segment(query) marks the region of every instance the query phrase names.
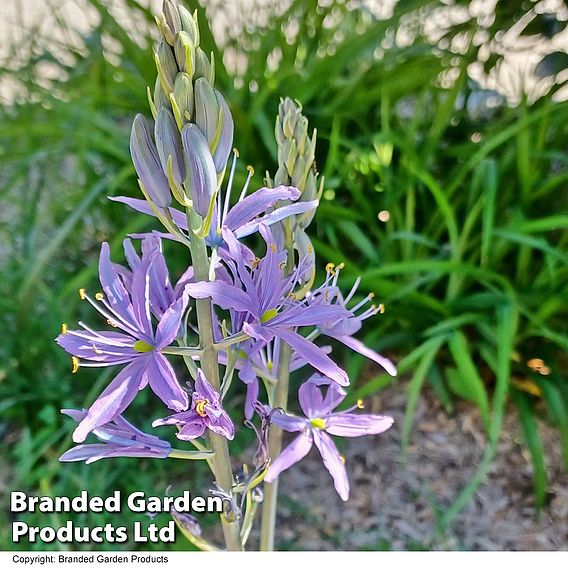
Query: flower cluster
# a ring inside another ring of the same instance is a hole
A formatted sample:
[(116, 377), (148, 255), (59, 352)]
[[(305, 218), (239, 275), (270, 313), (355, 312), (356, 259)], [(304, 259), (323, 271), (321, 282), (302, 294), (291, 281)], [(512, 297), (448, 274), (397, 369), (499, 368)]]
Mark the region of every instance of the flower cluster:
[[(280, 105), (276, 128), (279, 168), (273, 181), (267, 177), (266, 185), (247, 194), (254, 178), (250, 167), (238, 200), (232, 198), (238, 154), (235, 150), (225, 183), (234, 130), (230, 109), (214, 84), (214, 66), (200, 47), (198, 21), (181, 6), (166, 0), (158, 24), (163, 38), (154, 51), (158, 75), (150, 105), (154, 122), (139, 114), (133, 121), (130, 144), (132, 158), (144, 198), (122, 197), (112, 198), (158, 220), (164, 228), (124, 240), (125, 265), (111, 262), (109, 244), (102, 243), (99, 262), (100, 291), (91, 296), (82, 288), (79, 293), (111, 328), (99, 330), (80, 321), (76, 330), (64, 325), (56, 342), (71, 355), (73, 373), (84, 367), (117, 367), (116, 375), (87, 410), (64, 410), (78, 423), (72, 438), (78, 445), (61, 456), (61, 461), (93, 460), (121, 456), (209, 460), (217, 489), (234, 504), (223, 528), (228, 548), (244, 547), (261, 497), (261, 482), (273, 483), (280, 473), (304, 457), (315, 444), (342, 500), (350, 496), (346, 467), (331, 437), (381, 434), (393, 424), (390, 417), (360, 414), (356, 407), (338, 412), (350, 382), (347, 373), (331, 357), (330, 338), (379, 364), (389, 375), (397, 374), (393, 364), (354, 337), (365, 319), (384, 311), (382, 306), (369, 305), (371, 294), (355, 302), (360, 278), (345, 297), (338, 286), (342, 265), (327, 265), (324, 280), (316, 288), (317, 256), (306, 232), (316, 210), (322, 182), (313, 168), (316, 134), (308, 138), (307, 122), (299, 106), (286, 98)], [(153, 421), (153, 427), (175, 426), (178, 443), (189, 442), (195, 450), (174, 449), (169, 442), (138, 430), (122, 416), (142, 389), (148, 387), (171, 413)], [(229, 460), (228, 442), (234, 439), (239, 421), (255, 429), (259, 443), (252, 470), (244, 463), (240, 477)], [(309, 367), (312, 376), (299, 386), (298, 399), (305, 418), (286, 413), (290, 372)], [(172, 281), (164, 253), (165, 242), (191, 259), (177, 281)], [(243, 408), (238, 408), (234, 375), (247, 387)], [(299, 435), (282, 451), (280, 429)], [(83, 444), (90, 432), (100, 443)], [(256, 413), (261, 419), (261, 429), (252, 424)], [(262, 242), (260, 254), (252, 244)]]

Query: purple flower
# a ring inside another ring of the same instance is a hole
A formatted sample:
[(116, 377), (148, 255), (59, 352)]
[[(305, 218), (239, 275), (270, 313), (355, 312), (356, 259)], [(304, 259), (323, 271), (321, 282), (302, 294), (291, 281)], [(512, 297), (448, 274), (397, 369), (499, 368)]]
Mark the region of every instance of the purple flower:
[(327, 305), (321, 302), (313, 303), (308, 300), (298, 301), (292, 292), (301, 272), (301, 266), (291, 276), (285, 276), (286, 253), (278, 250), (270, 231), (266, 226), (260, 225), (260, 231), (267, 245), (267, 251), (264, 259), (256, 259), (249, 267), (244, 261), (240, 245), (229, 231), (225, 231), (224, 236), (229, 250), (221, 256), (231, 272), (233, 283), (222, 280), (186, 284), (185, 290), (192, 298), (211, 298), (214, 303), (225, 309), (231, 310), (233, 328), (234, 332), (242, 331), (261, 344), (270, 342), (274, 337), (279, 337), (312, 366), (341, 385), (350, 384), (346, 373), (333, 362), (323, 350), (296, 332), (294, 328), (318, 325), (349, 316), (345, 308), (338, 305)]
[(222, 408), (219, 394), (208, 381), (202, 371), (198, 370), (192, 395), (191, 406), (189, 410), (171, 415), (165, 418), (154, 421), (152, 426), (175, 425), (181, 427), (176, 435), (179, 439), (188, 440), (200, 437), (208, 429), (231, 440), (234, 436), (234, 426), (226, 411)]
[[(94, 429), (93, 433), (102, 443), (89, 444), (76, 446), (60, 456), (59, 461), (65, 462), (84, 461), (88, 464), (103, 458), (114, 457), (140, 457), (167, 458), (172, 449), (169, 443), (155, 436), (147, 434), (139, 430), (121, 416), (116, 416), (113, 420), (102, 426)], [(63, 409), (62, 413), (72, 417), (77, 422), (81, 422), (87, 416), (87, 410)]]
[[(357, 414), (352, 412), (356, 407), (340, 412), (332, 412), (344, 399), (346, 394), (339, 386), (315, 374), (311, 379), (302, 385), (298, 392), (300, 405), (306, 418), (281, 413), (272, 415), (271, 422), (290, 432), (300, 432), (299, 436), (287, 446), (269, 467), (265, 480), (272, 483), (281, 472), (287, 469), (307, 455), (314, 443), (320, 453), (324, 464), (334, 480), (334, 486), (341, 499), (347, 500), (349, 496), (349, 483), (343, 459), (330, 436), (353, 437), (383, 433), (393, 425), (393, 418), (388, 416)], [(329, 385), (325, 397), (319, 387)]]
[(188, 397), (177, 381), (173, 368), (161, 351), (173, 342), (178, 334), (188, 298), (185, 294), (165, 310), (154, 331), (150, 313), (150, 275), (156, 254), (145, 259), (133, 270), (130, 290), (126, 287), (122, 278), (110, 261), (109, 248), (107, 242), (102, 244), (99, 265), (99, 277), (104, 293), (97, 293), (94, 301), (81, 289), (81, 297), (89, 301), (108, 323), (122, 331), (96, 331), (79, 321), (80, 330), (67, 330), (65, 325), (61, 335), (56, 340), (73, 358), (74, 372), (82, 365), (88, 367), (102, 367), (127, 364), (100, 395), (76, 429), (73, 436), (74, 442), (82, 442), (90, 431), (112, 420), (124, 411), (134, 398), (137, 392), (149, 384), (154, 393), (172, 410), (181, 411), (188, 407)]
[(378, 306), (372, 305), (366, 309), (360, 310), (373, 299), (374, 295), (370, 294), (349, 309), (347, 305), (353, 297), (361, 281), (359, 276), (345, 299), (337, 286), (338, 277), (343, 265), (334, 266), (330, 264), (326, 267), (327, 275), (324, 284), (315, 290), (311, 294), (315, 302), (319, 300), (329, 305), (337, 305), (345, 308), (345, 316), (318, 325), (319, 332), (325, 335), (334, 338), (356, 352), (372, 360), (382, 367), (392, 376), (397, 376), (397, 369), (390, 360), (377, 353), (352, 336), (360, 330), (365, 319), (384, 311), (382, 304)]

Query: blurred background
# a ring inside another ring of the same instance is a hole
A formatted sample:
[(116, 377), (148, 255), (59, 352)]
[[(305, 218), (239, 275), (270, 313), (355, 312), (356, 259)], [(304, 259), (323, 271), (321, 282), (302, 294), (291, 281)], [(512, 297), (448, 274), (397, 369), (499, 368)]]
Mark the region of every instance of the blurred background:
[[(252, 183), (261, 187), (264, 170), (276, 171), (274, 123), (280, 96), (297, 98), (318, 135), (317, 168), (325, 178), (325, 191), (311, 231), (320, 264), (346, 262), (342, 278), (345, 287), (362, 275), (361, 294), (372, 292), (386, 305), (386, 313), (367, 322), (362, 335), (370, 346), (394, 358), (401, 373), (395, 381), (358, 356), (337, 349), (338, 358), (349, 371), (353, 386), (348, 403), (363, 397), (369, 410), (395, 415), (396, 427), (385, 436), (353, 440), (343, 448), (352, 485), (352, 500), (341, 504), (315, 454), (283, 476), (278, 543), (283, 550), (568, 549), (568, 151), (568, 5), (560, 0), (374, 0), (243, 0), (186, 3), (187, 8), (199, 9), (203, 48), (216, 56), (216, 83), (231, 107), (241, 160), (237, 176), (244, 180), (248, 163), (257, 170)], [(207, 471), (195, 465), (119, 459), (90, 465), (58, 463), (58, 456), (71, 446), (71, 426), (58, 409), (90, 404), (108, 381), (110, 374), (87, 368), (72, 376), (69, 358), (53, 343), (62, 322), (98, 321), (77, 296), (78, 287), (97, 288), (96, 264), (101, 241), (110, 241), (115, 261), (121, 261), (121, 240), (129, 233), (154, 228), (152, 220), (107, 200), (107, 195), (138, 195), (128, 148), (130, 123), (138, 111), (149, 115), (145, 86), (155, 83), (151, 48), (156, 35), (153, 20), (161, 2), (136, 0), (4, 0), (0, 9), (0, 359), (0, 549), (13, 549), (6, 496), (15, 489), (44, 495), (109, 494), (116, 489), (162, 494), (167, 485), (206, 491)], [(143, 394), (128, 413), (145, 428), (162, 410)], [(58, 526), (66, 516), (30, 514), (18, 517), (32, 524)], [(184, 252), (175, 247), (167, 249), (173, 273), (183, 270)], [(75, 522), (93, 526), (113, 519), (98, 515), (77, 515)], [(253, 438), (244, 431), (235, 444), (243, 453)], [(37, 545), (25, 549), (69, 550), (64, 544)], [(124, 545), (100, 545), (101, 550), (132, 548)], [(140, 520), (129, 514), (119, 524)], [(237, 392), (234, 412), (243, 404)]]

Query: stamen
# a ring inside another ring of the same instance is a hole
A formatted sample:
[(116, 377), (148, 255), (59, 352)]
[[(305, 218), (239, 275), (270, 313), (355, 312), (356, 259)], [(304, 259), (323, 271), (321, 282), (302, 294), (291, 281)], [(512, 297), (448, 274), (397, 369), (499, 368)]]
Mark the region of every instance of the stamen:
[(80, 365), (79, 358), (75, 356), (73, 356), (71, 357), (72, 363), (72, 373), (74, 374), (78, 372)]
[(378, 307), (378, 311), (380, 314), (384, 314), (385, 312), (385, 305), (381, 303)]
[(198, 415), (202, 417), (206, 417), (207, 416), (206, 407), (209, 403), (210, 402), (206, 399), (199, 399), (195, 404), (194, 408)]
[(277, 248), (275, 244), (274, 243), (270, 243), (270, 247), (271, 251), (275, 253), (276, 251), (277, 253)]
[(260, 264), (261, 260), (260, 258), (256, 257), (251, 263), (251, 268), (255, 269)]
[(92, 344), (93, 351), (97, 354), (101, 354), (104, 352), (100, 349), (99, 349), (95, 343)]
[(228, 181), (227, 185), (223, 210), (221, 222), (221, 226), (224, 226), (224, 221), (228, 213), (230, 202), (230, 194), (231, 196), (233, 182), (237, 158), (240, 156), (238, 151), (235, 147), (233, 150), (233, 158), (232, 162)]
[(118, 324), (112, 320), (107, 318), (106, 323), (113, 327), (117, 328), (118, 326)]
[(61, 334), (65, 334), (69, 331), (68, 330), (67, 324), (63, 323), (61, 325)]
[(364, 409), (364, 403), (362, 399), (358, 399), (356, 403), (357, 408), (362, 409)]
[(251, 165), (247, 166), (248, 175), (244, 185), (243, 189), (239, 198), (239, 203), (244, 198), (248, 189), (249, 185), (251, 179), (254, 174), (254, 170)]
[(104, 294), (101, 292), (97, 292), (95, 295), (95, 299), (99, 301), (105, 300), (104, 299)]
[(326, 266), (325, 269), (328, 274), (332, 275), (336, 272), (334, 270), (335, 266), (333, 263), (329, 262)]
[(81, 300), (85, 300), (86, 298), (86, 292), (84, 288), (80, 288), (78, 292)]
[(346, 462), (346, 460), (344, 456), (342, 455), (339, 456), (339, 457), (342, 463), (345, 464)]
[(375, 297), (375, 293), (371, 292), (372, 293), (369, 293), (367, 297), (370, 299), (373, 299)]

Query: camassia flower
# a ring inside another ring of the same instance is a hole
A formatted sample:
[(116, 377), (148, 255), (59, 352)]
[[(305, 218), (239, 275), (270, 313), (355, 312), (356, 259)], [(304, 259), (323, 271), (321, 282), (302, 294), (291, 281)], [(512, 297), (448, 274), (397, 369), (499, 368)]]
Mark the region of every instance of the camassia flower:
[[(334, 487), (343, 501), (349, 498), (349, 483), (344, 461), (330, 436), (351, 437), (380, 434), (389, 429), (393, 423), (393, 418), (388, 416), (357, 414), (353, 412), (360, 404), (345, 411), (332, 412), (344, 400), (346, 393), (338, 385), (318, 375), (314, 376), (300, 387), (298, 393), (300, 405), (306, 417), (299, 417), (279, 412), (272, 415), (271, 422), (290, 432), (300, 432), (299, 436), (287, 446), (269, 467), (265, 481), (272, 482), (284, 471), (306, 456), (314, 444), (320, 452), (324, 465), (334, 479)], [(327, 394), (323, 396), (320, 387), (328, 385)]]
[(223, 232), (229, 251), (222, 256), (231, 273), (233, 282), (221, 280), (186, 284), (185, 289), (189, 296), (196, 298), (211, 298), (214, 304), (231, 311), (232, 326), (235, 333), (241, 331), (260, 342), (267, 343), (277, 336), (286, 343), (300, 356), (316, 369), (341, 385), (350, 384), (346, 373), (333, 362), (322, 349), (295, 331), (297, 327), (318, 325), (348, 316), (349, 312), (339, 305), (331, 305), (296, 300), (293, 291), (301, 267), (289, 276), (285, 276), (286, 253), (278, 250), (269, 228), (261, 224), (260, 232), (267, 245), (266, 255), (261, 259), (256, 259), (249, 267), (245, 262), (240, 244), (229, 231)]
[(392, 362), (368, 347), (359, 340), (352, 336), (361, 329), (364, 320), (378, 313), (384, 313), (384, 307), (381, 303), (377, 306), (373, 304), (365, 309), (361, 309), (373, 300), (374, 294), (369, 294), (365, 298), (348, 309), (347, 305), (355, 294), (361, 281), (359, 276), (346, 298), (344, 297), (337, 285), (339, 274), (343, 267), (343, 263), (336, 266), (330, 263), (326, 266), (327, 276), (325, 282), (317, 289), (309, 293), (315, 303), (319, 301), (329, 305), (337, 305), (346, 309), (346, 316), (318, 325), (318, 329), (321, 334), (331, 337), (342, 343), (354, 351), (364, 356), (378, 364), (392, 376), (397, 376), (397, 369)]
[(207, 380), (203, 372), (199, 368), (192, 395), (191, 406), (189, 410), (171, 415), (165, 418), (154, 421), (152, 426), (175, 425), (181, 428), (176, 435), (179, 439), (188, 440), (200, 437), (208, 429), (230, 440), (234, 438), (234, 426), (230, 418), (221, 405), (220, 395)]
[[(117, 457), (138, 457), (167, 458), (170, 454), (172, 449), (169, 443), (155, 436), (142, 432), (121, 416), (116, 416), (113, 420), (104, 425), (94, 429), (93, 434), (103, 443), (84, 444), (73, 447), (60, 456), (59, 461), (65, 462), (84, 461), (88, 464), (104, 458)], [(87, 414), (86, 410), (65, 409), (60, 412), (71, 417), (77, 422), (82, 422)]]
[(93, 404), (72, 435), (75, 442), (82, 442), (90, 431), (112, 420), (124, 411), (133, 400), (137, 392), (149, 384), (154, 393), (172, 410), (181, 411), (188, 407), (188, 397), (177, 381), (173, 368), (161, 351), (172, 343), (178, 335), (182, 318), (189, 298), (184, 294), (165, 311), (154, 331), (150, 311), (150, 274), (156, 254), (146, 258), (133, 270), (130, 291), (126, 288), (123, 281), (110, 261), (109, 247), (107, 243), (102, 244), (99, 263), (99, 276), (103, 291), (91, 298), (81, 289), (80, 296), (87, 301), (113, 326), (122, 331), (96, 331), (79, 321), (80, 330), (68, 330), (66, 325), (56, 340), (72, 357), (74, 373), (81, 365), (87, 367), (102, 367), (126, 364)]

